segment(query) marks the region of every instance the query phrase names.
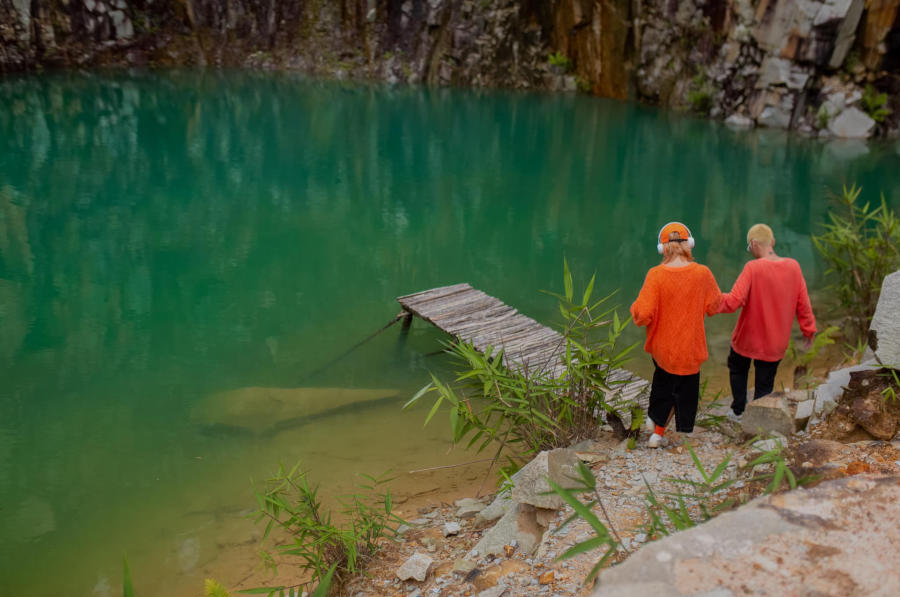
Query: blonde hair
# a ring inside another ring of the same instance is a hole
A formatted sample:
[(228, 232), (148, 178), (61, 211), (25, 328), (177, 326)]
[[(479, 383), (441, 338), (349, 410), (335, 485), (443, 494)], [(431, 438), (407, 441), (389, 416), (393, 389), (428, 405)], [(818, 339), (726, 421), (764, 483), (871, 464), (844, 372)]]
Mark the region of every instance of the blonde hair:
[(670, 262), (680, 256), (688, 261), (694, 261), (691, 250), (686, 241), (688, 239), (681, 239), (679, 232), (672, 232), (669, 236), (669, 241), (663, 245), (663, 256), (662, 263), (665, 264)]
[(759, 223), (752, 226), (747, 233), (747, 240), (748, 244), (755, 242), (759, 245), (764, 246), (773, 246), (775, 239), (772, 229), (767, 224)]

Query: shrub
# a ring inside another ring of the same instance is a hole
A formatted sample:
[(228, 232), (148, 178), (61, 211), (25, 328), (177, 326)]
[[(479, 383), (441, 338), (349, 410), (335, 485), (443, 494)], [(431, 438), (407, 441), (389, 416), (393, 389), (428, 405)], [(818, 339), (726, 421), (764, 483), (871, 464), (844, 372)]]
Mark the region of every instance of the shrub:
[(816, 114), (816, 125), (817, 129), (823, 129), (827, 128), (831, 120), (832, 115), (829, 112), (826, 104), (823, 103), (819, 108)]
[(693, 111), (703, 114), (708, 114), (713, 106), (713, 97), (715, 90), (711, 83), (707, 79), (704, 73), (700, 72), (692, 80), (692, 85), (687, 94), (687, 99)]
[(548, 63), (561, 73), (568, 73), (572, 68), (572, 61), (561, 52), (558, 51), (548, 54)]
[(876, 122), (880, 123), (884, 121), (887, 116), (892, 112), (886, 105), (888, 98), (887, 93), (879, 93), (872, 85), (867, 84), (861, 99), (864, 111)]
[(482, 354), (469, 344), (451, 344), (450, 351), (464, 366), (453, 383), (445, 383), (432, 374), (432, 382), (417, 393), (405, 407), (412, 405), (428, 394), (437, 395), (425, 421), (429, 422), (445, 402), (451, 407), (449, 415), (453, 442), (458, 443), (467, 438), (469, 447), (478, 443), (479, 452), (491, 444), (497, 445), (497, 457), (504, 448), (511, 448), (514, 456), (524, 457), (543, 450), (567, 446), (579, 440), (594, 436), (602, 414), (623, 436), (636, 434), (636, 430), (626, 430), (622, 422), (625, 412), (631, 412), (633, 420), (639, 424), (642, 411), (636, 403), (622, 401), (613, 390), (625, 381), (613, 381), (609, 375), (626, 362), (628, 354), (637, 344), (620, 349), (620, 338), (630, 319), (620, 319), (615, 308), (606, 306), (611, 295), (592, 303), (595, 278), (591, 279), (578, 302), (574, 297), (573, 279), (567, 263), (564, 263), (564, 294), (549, 293), (559, 299), (559, 308), (565, 322), (559, 351), (565, 368), (553, 374), (550, 362), (531, 370), (510, 369), (504, 364), (502, 351), (490, 347)]
[(876, 307), (884, 277), (900, 267), (900, 221), (886, 203), (882, 194), (880, 206), (873, 209), (868, 202), (860, 206), (859, 197), (862, 189), (855, 186), (844, 187), (842, 196), (837, 201), (840, 212), (832, 211), (821, 235), (813, 236), (813, 242), (828, 266), (826, 273), (833, 281), (830, 287), (849, 317), (852, 333), (857, 337), (865, 336)]
[[(288, 472), (281, 464), (276, 475), (254, 491), (259, 507), (256, 513), (256, 522), (266, 521), (263, 541), (267, 539), (273, 529), (281, 529), (291, 540), (274, 548), (279, 555), (299, 556), (299, 567), (311, 574), (311, 581), (294, 586), (260, 587), (239, 592), (244, 593), (275, 595), (296, 592), (311, 585), (317, 585), (315, 595), (322, 595), (339, 590), (343, 582), (351, 575), (359, 571), (377, 551), (382, 539), (396, 537), (396, 526), (405, 522), (392, 513), (392, 497), (390, 491), (380, 489), (390, 479), (365, 475), (367, 482), (358, 484), (359, 492), (339, 499), (341, 523), (333, 522), (331, 512), (324, 509), (318, 495), (318, 487), (310, 485), (305, 472), (299, 471), (299, 464)], [(264, 550), (260, 553), (267, 568), (274, 570), (276, 566), (274, 557)]]

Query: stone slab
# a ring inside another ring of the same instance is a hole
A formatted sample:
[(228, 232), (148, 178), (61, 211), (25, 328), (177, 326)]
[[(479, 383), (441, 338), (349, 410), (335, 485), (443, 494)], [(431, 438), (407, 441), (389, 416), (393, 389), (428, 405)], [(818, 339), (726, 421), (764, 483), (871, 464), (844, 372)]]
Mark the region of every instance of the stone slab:
[(755, 435), (760, 434), (765, 436), (774, 432), (784, 436), (790, 436), (794, 431), (794, 423), (793, 416), (784, 395), (780, 392), (771, 394), (750, 402), (743, 413), (741, 425), (744, 432), (748, 435)]
[(626, 595), (683, 596), (746, 594), (746, 587), (753, 587), (756, 594), (785, 595), (900, 595), (900, 553), (894, 547), (900, 539), (900, 526), (885, 523), (900, 515), (900, 476), (856, 476), (823, 483), (815, 488), (762, 497), (698, 526), (644, 546), (624, 562), (601, 573), (593, 597), (617, 597)]
[(900, 369), (900, 270), (885, 277), (874, 316), (870, 328), (870, 345), (875, 343), (874, 353), (884, 365), (896, 369)]

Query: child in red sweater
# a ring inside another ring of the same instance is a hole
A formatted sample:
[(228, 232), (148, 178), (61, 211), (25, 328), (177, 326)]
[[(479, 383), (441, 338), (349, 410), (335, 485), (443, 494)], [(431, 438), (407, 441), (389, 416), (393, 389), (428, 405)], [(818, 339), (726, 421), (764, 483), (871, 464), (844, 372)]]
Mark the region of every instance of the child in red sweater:
[(751, 359), (755, 367), (755, 383), (754, 400), (772, 392), (778, 365), (786, 352), (795, 315), (798, 320), (808, 349), (817, 331), (805, 281), (799, 264), (793, 259), (780, 257), (774, 252), (775, 239), (771, 228), (764, 224), (756, 224), (747, 232), (748, 250), (756, 258), (747, 263), (730, 292), (723, 295), (719, 313), (730, 313), (743, 308), (733, 333), (728, 363), (732, 393), (732, 412), (728, 417), (738, 422), (746, 405), (748, 375)]
[(662, 228), (658, 240), (658, 252), (664, 256), (661, 264), (650, 269), (637, 299), (630, 308), (635, 325), (647, 327), (647, 338), (644, 349), (651, 354), (656, 367), (652, 382), (648, 416), (655, 429), (647, 445), (655, 448), (661, 444), (665, 428), (674, 410), (677, 432), (689, 432), (693, 430), (699, 398), (699, 371), (701, 365), (708, 357), (703, 316), (715, 314), (718, 310), (721, 294), (713, 275), (708, 268), (693, 261), (692, 251), (694, 240), (686, 225), (673, 221)]

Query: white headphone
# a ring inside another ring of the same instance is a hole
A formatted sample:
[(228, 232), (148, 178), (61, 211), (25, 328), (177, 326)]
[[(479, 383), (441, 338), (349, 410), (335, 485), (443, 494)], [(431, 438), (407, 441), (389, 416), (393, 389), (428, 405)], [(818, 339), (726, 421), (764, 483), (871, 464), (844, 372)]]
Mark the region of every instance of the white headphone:
[[(657, 240), (659, 241), (659, 239), (664, 229), (671, 224), (680, 224), (685, 227), (687, 231), (689, 236), (686, 240), (689, 249), (693, 249), (695, 245), (694, 239), (690, 230), (687, 226), (680, 222), (674, 221), (669, 222), (662, 226), (657, 236)], [(657, 249), (659, 254), (663, 254), (664, 250), (664, 243), (658, 242)]]

